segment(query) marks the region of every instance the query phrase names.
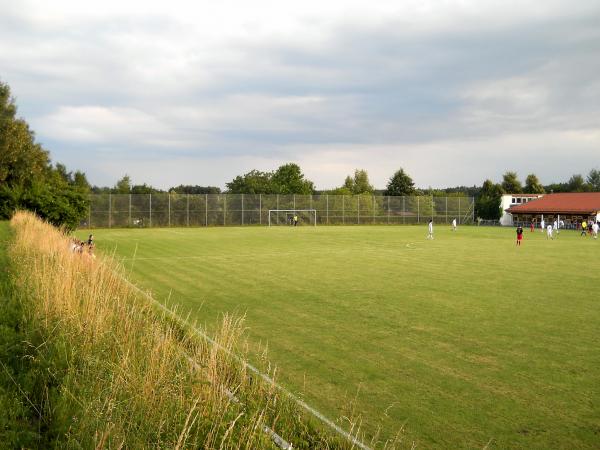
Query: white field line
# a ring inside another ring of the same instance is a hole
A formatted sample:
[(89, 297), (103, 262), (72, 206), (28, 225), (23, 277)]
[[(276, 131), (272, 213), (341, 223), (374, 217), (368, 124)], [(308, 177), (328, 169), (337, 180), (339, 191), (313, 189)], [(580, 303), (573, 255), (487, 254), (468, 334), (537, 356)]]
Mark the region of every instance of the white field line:
[(192, 330), (199, 336), (218, 348), (230, 356), (235, 360), (273, 386), (293, 400), (300, 406), (322, 422), (327, 425), (350, 442), (363, 450), (373, 450), (363, 443), (354, 436), (344, 430), (317, 410), (306, 403), (286, 388), (275, 382), (272, 378), (258, 370), (257, 368), (222, 346), (201, 330), (193, 326), (155, 299), (150, 295), (125, 278), (122, 279), (135, 290), (143, 295), (154, 303), (173, 319), (188, 328)]
[[(283, 438), (269, 427), (265, 425), (262, 430), (271, 437), (272, 441), (282, 450), (291, 450), (294, 446)], [(244, 406), (241, 402), (235, 395), (235, 394), (225, 387), (223, 387), (225, 395), (234, 403)], [(187, 359), (195, 370), (201, 371), (202, 368), (200, 366), (194, 359), (186, 355)]]

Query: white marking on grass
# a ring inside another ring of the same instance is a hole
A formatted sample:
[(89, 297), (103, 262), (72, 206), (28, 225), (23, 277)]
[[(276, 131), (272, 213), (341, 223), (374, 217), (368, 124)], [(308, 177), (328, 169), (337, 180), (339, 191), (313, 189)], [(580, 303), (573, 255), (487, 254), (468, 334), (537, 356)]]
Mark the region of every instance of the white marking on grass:
[(175, 321), (192, 330), (200, 337), (204, 339), (221, 350), (248, 369), (276, 388), (294, 401), (300, 406), (315, 417), (352, 443), (363, 450), (373, 450), (363, 443), (354, 436), (344, 430), (317, 410), (306, 403), (290, 391), (276, 382), (270, 377), (234, 353), (222, 346), (209, 336), (203, 331), (193, 326), (150, 295), (125, 278), (122, 278), (126, 283), (135, 290), (143, 295), (154, 303)]

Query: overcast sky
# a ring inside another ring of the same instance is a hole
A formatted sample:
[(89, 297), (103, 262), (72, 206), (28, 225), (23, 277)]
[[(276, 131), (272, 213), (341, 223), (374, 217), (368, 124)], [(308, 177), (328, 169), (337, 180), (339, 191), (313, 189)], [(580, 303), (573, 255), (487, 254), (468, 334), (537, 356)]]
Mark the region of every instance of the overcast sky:
[(111, 185), (127, 172), (136, 184), (145, 182), (163, 188), (180, 184), (223, 185), (235, 176), (253, 169), (271, 170), (286, 162), (297, 162), (319, 189), (338, 187), (355, 168), (367, 169), (374, 186), (382, 188), (396, 169), (403, 167), (421, 188), (481, 184), (486, 177), (498, 181), (506, 170), (516, 170), (522, 179), (532, 171), (546, 184), (600, 167), (600, 3), (596, 1), (496, 1), (278, 0), (160, 1), (105, 0), (101, 2), (0, 0), (0, 80), (10, 85), (20, 111), (55, 160), (86, 172), (92, 184)]

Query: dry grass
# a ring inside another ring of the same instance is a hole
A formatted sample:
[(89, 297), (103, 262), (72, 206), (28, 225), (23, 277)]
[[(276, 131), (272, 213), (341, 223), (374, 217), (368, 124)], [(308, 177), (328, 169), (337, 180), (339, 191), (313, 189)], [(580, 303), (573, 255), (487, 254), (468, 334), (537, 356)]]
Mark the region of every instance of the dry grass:
[[(112, 260), (71, 253), (67, 237), (32, 214), (20, 212), (15, 215), (11, 223), (15, 231), (15, 239), (10, 251), (17, 289), (21, 294), (31, 338), (32, 356), (47, 368), (47, 378), (39, 401), (51, 443), (72, 448), (272, 448), (270, 437), (262, 431), (266, 425), (300, 448), (342, 448), (351, 446), (322, 431), (304, 417), (294, 403), (283, 397), (273, 385), (249, 376), (244, 365), (232, 358), (227, 351), (234, 351), (243, 329), (243, 320), (225, 317), (221, 329), (214, 338), (220, 345), (213, 345), (197, 336), (179, 321), (159, 312), (154, 304), (125, 280), (121, 268)], [(232, 391), (240, 401), (232, 400)]]

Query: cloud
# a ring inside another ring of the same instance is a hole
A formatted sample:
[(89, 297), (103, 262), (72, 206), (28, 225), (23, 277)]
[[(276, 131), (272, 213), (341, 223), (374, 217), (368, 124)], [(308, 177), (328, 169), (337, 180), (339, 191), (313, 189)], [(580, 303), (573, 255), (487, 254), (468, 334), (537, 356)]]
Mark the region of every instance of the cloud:
[[(187, 182), (221, 184), (254, 167), (265, 170), (291, 160), (299, 161), (320, 187), (333, 187), (355, 168), (367, 168), (379, 187), (399, 165), (407, 168), (418, 182), (428, 185), (480, 183), (487, 176), (497, 179), (509, 163), (536, 168), (541, 178), (567, 179), (574, 170), (586, 172), (597, 164), (597, 158), (589, 149), (599, 145), (600, 82), (595, 75), (600, 72), (600, 8), (596, 2), (455, 2), (435, 1), (327, 2), (307, 1), (292, 5), (285, 2), (236, 2), (231, 0), (215, 3), (101, 2), (91, 8), (78, 2), (8, 2), (0, 19), (0, 65), (17, 98), (19, 108), (56, 159), (90, 173), (92, 182), (110, 184), (140, 158), (145, 158), (134, 170), (148, 174), (144, 181), (163, 186), (180, 184), (180, 177), (197, 176)], [(558, 150), (551, 159), (547, 151), (559, 144), (580, 156), (578, 162), (561, 160)], [(101, 171), (92, 154), (111, 158)]]

